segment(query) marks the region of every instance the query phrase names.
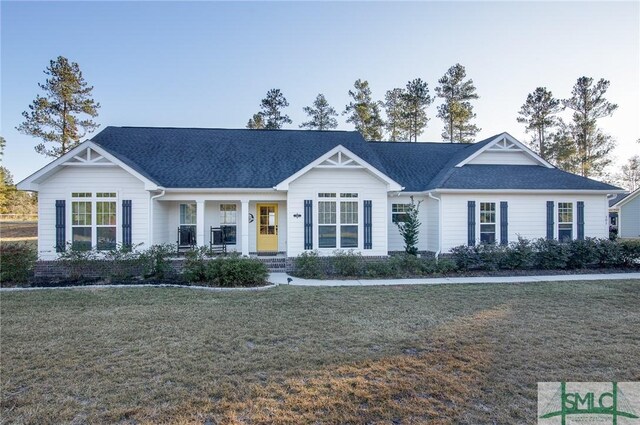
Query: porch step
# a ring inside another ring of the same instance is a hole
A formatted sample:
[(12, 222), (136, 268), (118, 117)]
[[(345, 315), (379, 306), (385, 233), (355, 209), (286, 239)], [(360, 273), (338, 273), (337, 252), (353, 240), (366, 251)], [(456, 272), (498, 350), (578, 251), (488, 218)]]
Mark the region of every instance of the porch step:
[(254, 258), (266, 265), (270, 272), (284, 272), (286, 269), (287, 259), (282, 257), (273, 258), (257, 257)]

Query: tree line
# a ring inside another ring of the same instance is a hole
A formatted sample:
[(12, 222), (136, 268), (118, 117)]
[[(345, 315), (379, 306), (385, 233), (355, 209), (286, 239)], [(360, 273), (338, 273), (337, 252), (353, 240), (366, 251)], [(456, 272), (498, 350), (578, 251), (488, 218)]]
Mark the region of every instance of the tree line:
[[(408, 81), (404, 87), (396, 87), (385, 92), (384, 100), (375, 100), (367, 80), (357, 79), (348, 94), (350, 100), (341, 113), (367, 141), (416, 142), (429, 124), (428, 108), (439, 99), (436, 116), (443, 122), (442, 139), (455, 143), (472, 143), (480, 129), (474, 122), (476, 116), (472, 102), (479, 98), (473, 80), (467, 77), (465, 66), (456, 63), (446, 71), (431, 94), (428, 83), (419, 78)], [(611, 152), (615, 146), (615, 140), (598, 126), (598, 120), (613, 114), (619, 106), (607, 100), (605, 96), (610, 84), (608, 80), (579, 77), (573, 87), (570, 96), (565, 99), (557, 98), (545, 87), (539, 87), (529, 94), (518, 112), (518, 122), (525, 125), (525, 131), (532, 136), (527, 142), (539, 156), (562, 169), (585, 176), (603, 176), (604, 168), (611, 163)], [(92, 97), (92, 87), (85, 81), (78, 64), (60, 56), (45, 69), (46, 79), (44, 84), (38, 84), (45, 94), (38, 96), (23, 114), (24, 122), (16, 128), (21, 132), (41, 139), (35, 150), (47, 156), (59, 157), (76, 146), (84, 136), (99, 127), (93, 119), (97, 117), (100, 106)], [(251, 117), (245, 127), (251, 129), (279, 129), (293, 122), (285, 111), (289, 103), (280, 89), (275, 88), (268, 91), (260, 103), (260, 110)], [(310, 105), (302, 108), (308, 118), (299, 128), (323, 131), (338, 128), (338, 112), (321, 92)], [(630, 188), (637, 188), (640, 165), (640, 158), (636, 155), (614, 176), (617, 183)], [(564, 111), (571, 111), (571, 119), (566, 122), (558, 115)]]
[[(384, 101), (374, 100), (368, 81), (360, 79), (355, 81), (353, 89), (348, 91), (350, 102), (345, 107), (342, 114), (367, 141), (401, 141), (416, 142), (427, 127), (430, 119), (427, 115), (427, 109), (437, 98), (441, 98), (443, 103), (437, 108), (437, 117), (443, 120), (445, 126), (441, 136), (450, 142), (471, 143), (481, 129), (471, 122), (476, 117), (471, 101), (479, 98), (472, 79), (466, 79), (466, 71), (463, 65), (455, 64), (438, 81), (434, 96), (430, 95), (429, 84), (418, 77), (408, 82), (404, 87), (391, 89), (386, 92)], [(250, 129), (280, 129), (283, 125), (292, 123), (291, 118), (283, 110), (290, 105), (283, 93), (275, 88), (268, 91), (264, 99), (260, 101), (260, 111), (254, 114), (249, 120), (246, 127)], [(324, 94), (319, 93), (311, 105), (303, 108), (308, 117), (308, 121), (301, 123), (300, 128), (323, 131), (337, 128), (338, 111), (328, 103)], [(382, 114), (383, 109), (387, 119)]]

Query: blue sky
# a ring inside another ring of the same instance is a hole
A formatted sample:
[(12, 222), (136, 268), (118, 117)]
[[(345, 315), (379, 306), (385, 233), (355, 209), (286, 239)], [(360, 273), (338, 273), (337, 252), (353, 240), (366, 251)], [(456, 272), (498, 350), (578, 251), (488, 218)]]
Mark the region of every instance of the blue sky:
[[(369, 80), (375, 99), (383, 99), (386, 90), (404, 86), (408, 80), (419, 77), (428, 82), (431, 92), (448, 67), (458, 62), (467, 67), (467, 73), (474, 81), (481, 99), (475, 102), (478, 124), (482, 129), (478, 139), (505, 131), (524, 141), (523, 125), (516, 123), (517, 112), (527, 95), (538, 86), (547, 86), (558, 97), (567, 97), (576, 79), (583, 75), (611, 80), (608, 98), (621, 106), (613, 117), (601, 120), (602, 127), (619, 141), (615, 155), (621, 162), (640, 150), (635, 140), (640, 137), (640, 3), (569, 2), (563, 3), (532, 2), (314, 3), (126, 2), (1, 2), (1, 134), (7, 141), (4, 163), (19, 181), (51, 160), (34, 152), (36, 139), (17, 133), (22, 113), (35, 97), (49, 60), (61, 55), (79, 63), (87, 81), (94, 86), (94, 98), (102, 104), (98, 121), (102, 125), (173, 126), (243, 128), (259, 107), (259, 101), (270, 88), (280, 88), (291, 104), (287, 111), (295, 129), (306, 118), (302, 110), (321, 91), (340, 112), (348, 101), (347, 93), (357, 78)], [(427, 110), (431, 119), (421, 141), (439, 141), (443, 123), (435, 117), (438, 100)], [(340, 116), (340, 130), (353, 128)]]

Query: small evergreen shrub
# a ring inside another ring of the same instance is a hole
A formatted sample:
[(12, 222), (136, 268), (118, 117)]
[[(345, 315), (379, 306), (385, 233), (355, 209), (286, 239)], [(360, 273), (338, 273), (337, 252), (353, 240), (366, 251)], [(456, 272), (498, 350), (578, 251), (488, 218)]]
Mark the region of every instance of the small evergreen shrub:
[(595, 249), (596, 251), (596, 260), (599, 267), (618, 267), (624, 265), (624, 261), (623, 250), (621, 244), (612, 240), (605, 239), (601, 239), (597, 241)]
[(425, 265), (423, 260), (411, 254), (405, 253), (392, 255), (388, 261), (391, 269), (395, 276), (401, 277), (412, 276), (418, 276), (423, 274)]
[(622, 253), (623, 262), (625, 266), (640, 266), (640, 240), (622, 240), (619, 242), (621, 247)]
[(206, 262), (205, 271), (205, 283), (212, 286), (229, 287), (238, 287), (257, 286), (266, 284), (269, 272), (265, 264), (256, 259), (244, 258), (238, 255), (232, 255), (227, 257), (220, 257)]
[(597, 242), (596, 239), (590, 238), (583, 240), (573, 240), (567, 244), (568, 253), (567, 268), (576, 269), (584, 268), (597, 262), (598, 258)]
[(207, 269), (206, 265), (206, 261), (211, 258), (210, 250), (206, 247), (196, 247), (186, 252), (183, 267), (183, 277), (189, 282), (204, 282), (206, 279), (206, 273)]
[(505, 255), (506, 249), (502, 246), (494, 244), (481, 244), (474, 247), (477, 253), (477, 257), (479, 261), (478, 268), (482, 270), (494, 271), (499, 269)]
[(436, 261), (435, 265), (435, 269), (434, 273), (441, 274), (448, 274), (456, 272), (458, 270), (457, 265), (453, 260), (446, 258), (441, 258)]
[(400, 222), (396, 223), (405, 245), (405, 252), (410, 255), (416, 256), (418, 252), (418, 239), (421, 223), (419, 219), (419, 208), (422, 201), (415, 203), (412, 195), (411, 198), (410, 196), (411, 202), (409, 205), (409, 209), (405, 213), (406, 218), (404, 222)]
[(456, 265), (459, 270), (464, 271), (480, 268), (482, 264), (481, 263), (480, 255), (478, 251), (476, 246), (461, 245), (451, 249), (450, 251), (452, 258)]
[(362, 275), (364, 270), (363, 265), (362, 257), (361, 253), (350, 250), (346, 251), (340, 250), (335, 250), (333, 253), (334, 255), (331, 260), (336, 275), (344, 277), (357, 277)]
[(549, 240), (541, 238), (533, 242), (535, 254), (535, 259), (534, 264), (537, 269), (563, 269), (566, 267), (569, 257), (569, 253), (568, 246), (556, 240)]
[(174, 271), (169, 260), (176, 255), (176, 246), (172, 244), (160, 244), (152, 246), (140, 254), (140, 259), (144, 268), (144, 277), (147, 278), (164, 279), (174, 274)]
[(391, 277), (395, 276), (396, 271), (388, 260), (381, 260), (379, 261), (367, 262), (364, 273), (366, 277), (371, 278), (378, 278)]
[(35, 263), (37, 259), (37, 252), (33, 245), (26, 242), (15, 242), (13, 243), (4, 243), (0, 244), (0, 284), (3, 286), (9, 283), (27, 283), (32, 276)]
[(509, 270), (521, 269), (528, 269), (534, 266), (534, 250), (531, 242), (524, 238), (518, 236), (518, 242), (511, 242), (505, 250), (501, 263), (501, 268)]
[(136, 248), (142, 245), (130, 246), (118, 244), (115, 248), (109, 251), (105, 252), (103, 257), (105, 261), (110, 261), (111, 263), (109, 270), (109, 277), (114, 280), (129, 279), (139, 276), (142, 263), (140, 259), (140, 253), (136, 251)]
[(294, 274), (299, 277), (310, 279), (318, 279), (325, 278), (327, 274), (325, 266), (317, 251), (305, 251), (296, 257), (294, 264), (295, 264), (295, 269)]

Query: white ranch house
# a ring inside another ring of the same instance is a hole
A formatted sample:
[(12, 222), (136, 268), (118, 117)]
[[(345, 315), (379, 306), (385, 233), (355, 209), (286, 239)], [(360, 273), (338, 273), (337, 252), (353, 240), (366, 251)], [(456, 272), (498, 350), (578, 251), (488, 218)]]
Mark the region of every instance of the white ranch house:
[(329, 131), (109, 127), (19, 183), (18, 189), (39, 192), (38, 254), (41, 260), (55, 259), (69, 244), (106, 251), (120, 244), (147, 247), (158, 244), (217, 246), (223, 243), (227, 250), (252, 255), (295, 257), (307, 250), (316, 250), (323, 255), (332, 255), (336, 249), (354, 250), (366, 256), (384, 256), (404, 248), (395, 222), (404, 220), (403, 211), (412, 199), (420, 203), (420, 251), (443, 253), (460, 244), (507, 243), (522, 238), (580, 239), (586, 237), (608, 238), (608, 198), (623, 191), (616, 187), (558, 170), (506, 132), (473, 144), (366, 142), (357, 132)]

